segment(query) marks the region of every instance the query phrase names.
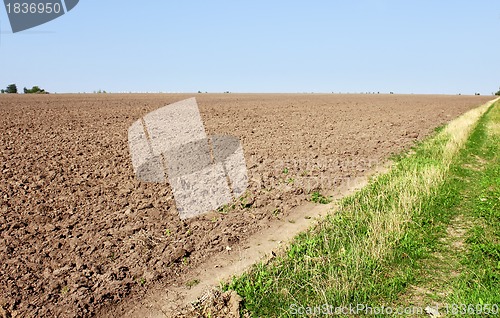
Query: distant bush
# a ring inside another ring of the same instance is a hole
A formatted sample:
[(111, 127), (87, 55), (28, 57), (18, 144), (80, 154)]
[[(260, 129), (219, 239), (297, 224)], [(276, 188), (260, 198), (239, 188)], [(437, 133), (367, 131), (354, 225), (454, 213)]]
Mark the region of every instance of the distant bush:
[(500, 96), (500, 88), (499, 91), (498, 90), (495, 94), (496, 96)]
[(9, 84), (5, 90), (2, 90), (2, 93), (15, 94), (19, 93), (18, 92), (16, 84), (10, 84), (10, 86)]
[(34, 86), (30, 89), (26, 89), (28, 88), (24, 87), (24, 93), (27, 94), (49, 94), (45, 90), (38, 87), (38, 86)]

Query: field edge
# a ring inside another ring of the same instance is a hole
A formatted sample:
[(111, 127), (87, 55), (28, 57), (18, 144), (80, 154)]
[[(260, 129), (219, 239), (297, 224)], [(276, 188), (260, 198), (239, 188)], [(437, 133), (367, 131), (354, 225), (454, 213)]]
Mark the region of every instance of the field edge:
[[(442, 130), (413, 148), (411, 152), (398, 158), (395, 167), (386, 174), (380, 176), (359, 192), (343, 200), (339, 207), (317, 226), (299, 235), (289, 247), (268, 264), (261, 263), (254, 266), (252, 270), (224, 285), (224, 290), (234, 290), (242, 297), (244, 312), (259, 316), (284, 316), (327, 304), (340, 307), (355, 303), (373, 305), (385, 302), (389, 304), (410, 284), (416, 280), (417, 260), (428, 257), (431, 249), (437, 244), (442, 223), (449, 221), (450, 215), (443, 214), (437, 222), (427, 222), (429, 209), (436, 208), (434, 201), (446, 179), (452, 162), (463, 148), (480, 118), (487, 112), (498, 98), (470, 111), (451, 122)], [(437, 233), (429, 236), (421, 243), (423, 229), (428, 233)], [(446, 210), (453, 202), (445, 202), (441, 209)]]

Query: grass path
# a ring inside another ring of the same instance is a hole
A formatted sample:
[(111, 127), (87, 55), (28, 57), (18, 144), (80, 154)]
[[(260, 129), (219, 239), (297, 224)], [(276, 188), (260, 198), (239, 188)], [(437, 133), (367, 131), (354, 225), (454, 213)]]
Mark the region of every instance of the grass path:
[(478, 314), (477, 309), (484, 310), (491, 306), (491, 312), (500, 305), (500, 136), (500, 106), (498, 102), (479, 122), (476, 128), (458, 159), (452, 167), (448, 187), (456, 190), (446, 192), (444, 199), (458, 201), (451, 210), (452, 216), (445, 234), (440, 240), (441, 244), (430, 257), (421, 261), (420, 278), (397, 300), (396, 305), (409, 304), (421, 307), (432, 306), (440, 316), (451, 316), (455, 314)]
[(466, 233), (472, 226), (470, 219), (465, 219), (463, 215), (459, 215), (451, 220), (446, 230), (446, 235), (439, 240), (440, 244), (432, 254), (428, 258), (422, 259), (419, 263), (419, 267), (414, 284), (408, 287), (406, 292), (402, 293), (391, 306), (395, 307), (412, 306), (424, 309), (430, 307), (427, 311), (432, 313), (434, 308), (438, 312), (447, 306), (447, 299), (453, 292), (452, 282), (464, 271), (460, 256), (466, 252)]

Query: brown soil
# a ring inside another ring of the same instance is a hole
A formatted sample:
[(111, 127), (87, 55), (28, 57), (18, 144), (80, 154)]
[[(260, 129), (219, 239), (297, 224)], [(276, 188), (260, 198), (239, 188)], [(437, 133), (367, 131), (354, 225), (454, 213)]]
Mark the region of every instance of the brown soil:
[(125, 297), (140, 298), (150, 286), (168, 284), (214, 255), (228, 252), (251, 234), (266, 228), (273, 219), (286, 217), (292, 208), (306, 201), (313, 190), (326, 191), (359, 174), (430, 133), (431, 129), (492, 98), (477, 96), (362, 95), (278, 95), (196, 94), (208, 135), (229, 134), (239, 137), (243, 144), (250, 180), (249, 192), (243, 200), (222, 210), (185, 221), (179, 220), (168, 184), (150, 184), (137, 181), (134, 176), (128, 152), (127, 131), (130, 124), (150, 111), (194, 95), (89, 95), (83, 95), (0, 96), (0, 308), (0, 314), (7, 316), (40, 317), (44, 316), (77, 317), (94, 315), (101, 307), (116, 304)]

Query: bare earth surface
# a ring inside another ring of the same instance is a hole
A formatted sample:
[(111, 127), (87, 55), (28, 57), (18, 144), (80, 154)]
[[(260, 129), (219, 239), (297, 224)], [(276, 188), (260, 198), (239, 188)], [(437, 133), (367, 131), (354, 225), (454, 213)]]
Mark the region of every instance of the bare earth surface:
[[(292, 208), (305, 202), (317, 190), (325, 192), (356, 176), (427, 135), (436, 127), (491, 99), (487, 96), (359, 95), (226, 94), (99, 95), (83, 95), (0, 96), (0, 316), (39, 317), (43, 316), (66, 317), (91, 316), (104, 306), (113, 306), (125, 297), (140, 298), (150, 287), (170, 283), (209, 258), (226, 253), (244, 239), (268, 226), (272, 220), (286, 216)], [(184, 222), (178, 218), (169, 184), (150, 184), (136, 181), (128, 153), (127, 130), (129, 125), (149, 112), (165, 105), (193, 96), (197, 99), (208, 135), (227, 134), (239, 137), (243, 144), (250, 182), (247, 195), (232, 206)]]

